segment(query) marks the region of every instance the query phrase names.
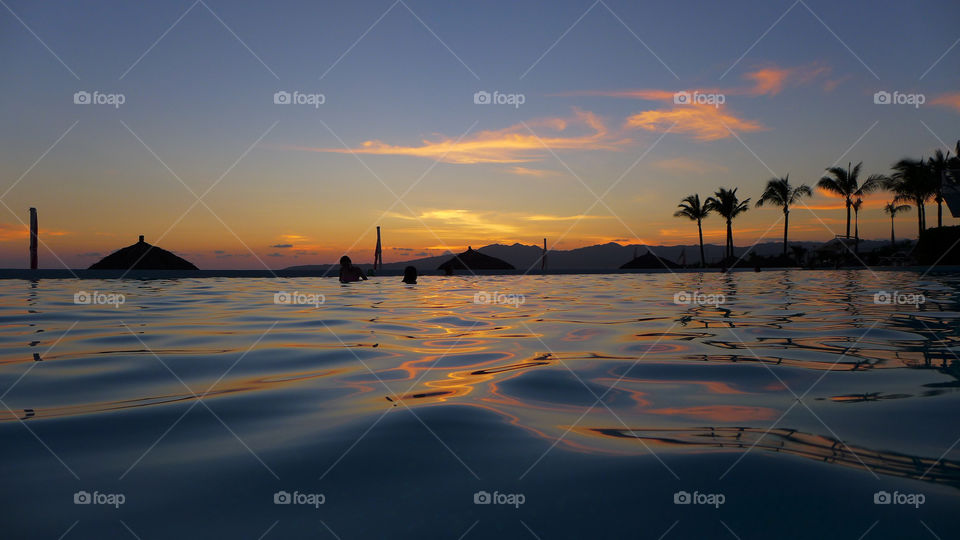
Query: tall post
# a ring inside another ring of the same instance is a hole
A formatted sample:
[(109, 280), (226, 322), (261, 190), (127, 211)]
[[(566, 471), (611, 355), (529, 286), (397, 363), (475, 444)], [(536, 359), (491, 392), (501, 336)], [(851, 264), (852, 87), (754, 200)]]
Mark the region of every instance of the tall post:
[(38, 268), (38, 221), (36, 208), (31, 207), (29, 210), (30, 214), (30, 241), (29, 245), (30, 253), (30, 267), (33, 271)]
[(541, 272), (545, 272), (547, 265), (547, 252), (546, 237), (543, 240), (543, 249), (541, 263)]
[(377, 239), (373, 266), (374, 270), (382, 268), (382, 258), (381, 235), (380, 226), (377, 226)]

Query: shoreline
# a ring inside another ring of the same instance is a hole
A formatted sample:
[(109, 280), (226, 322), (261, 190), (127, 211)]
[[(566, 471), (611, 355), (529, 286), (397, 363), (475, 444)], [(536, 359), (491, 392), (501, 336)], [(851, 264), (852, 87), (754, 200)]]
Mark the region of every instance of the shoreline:
[[(0, 280), (50, 280), (77, 279), (81, 280), (114, 279), (148, 280), (153, 279), (211, 279), (234, 278), (297, 278), (312, 277), (337, 279), (336, 273), (325, 274), (321, 271), (283, 270), (136, 270), (128, 271), (122, 270), (18, 269), (0, 269)], [(689, 268), (651, 269), (561, 269), (525, 273), (518, 270), (479, 270), (471, 273), (465, 271), (450, 276), (446, 276), (439, 272), (421, 273), (421, 277), (518, 276), (563, 275), (598, 275), (666, 273), (722, 273), (720, 268)], [(920, 265), (908, 266), (849, 266), (834, 268), (764, 267), (761, 272), (792, 270), (800, 272), (850, 270), (924, 272), (929, 274), (960, 273), (960, 266), (956, 265), (930, 267)], [(379, 272), (371, 278), (384, 277), (399, 277), (403, 275), (402, 270), (387, 269)], [(754, 269), (740, 267), (728, 271), (738, 273), (756, 273)]]

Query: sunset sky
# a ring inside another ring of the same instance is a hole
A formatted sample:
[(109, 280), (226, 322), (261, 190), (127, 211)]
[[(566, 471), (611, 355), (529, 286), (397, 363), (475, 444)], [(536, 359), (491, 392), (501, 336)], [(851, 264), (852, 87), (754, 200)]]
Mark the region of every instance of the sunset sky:
[[(663, 244), (696, 243), (696, 224), (671, 216), (681, 196), (733, 186), (754, 202), (773, 173), (813, 186), (827, 166), (863, 161), (865, 175), (886, 172), (897, 159), (953, 147), (960, 135), (960, 4), (954, 1), (930, 2), (628, 2), (619, 1), (487, 2), (401, 1), (241, 3), (224, 0), (147, 2), (5, 0), (0, 9), (0, 179), (0, 267), (26, 267), (28, 207), (38, 207), (41, 229), (41, 267), (86, 267), (105, 254), (134, 242), (138, 234), (206, 268), (269, 268), (331, 262), (346, 252), (362, 263), (372, 260), (376, 225), (383, 226), (386, 263), (496, 242), (538, 244), (544, 236), (558, 250), (606, 242)], [(841, 201), (818, 192), (790, 215), (792, 240), (827, 240), (845, 225)], [(780, 210), (752, 209), (734, 223), (736, 245), (781, 239)], [(891, 196), (880, 192), (866, 201), (859, 225), (863, 238), (889, 238), (889, 220), (879, 209)], [(924, 95), (921, 106), (873, 103), (877, 91)], [(274, 104), (277, 91), (324, 95), (322, 104)], [(123, 95), (123, 104), (74, 104), (75, 92)], [(677, 91), (720, 94), (724, 103), (675, 104)], [(723, 242), (723, 221), (715, 216), (705, 222), (705, 241)], [(898, 218), (898, 236), (916, 236), (915, 214)], [(503, 94), (510, 103), (475, 104), (478, 91)]]

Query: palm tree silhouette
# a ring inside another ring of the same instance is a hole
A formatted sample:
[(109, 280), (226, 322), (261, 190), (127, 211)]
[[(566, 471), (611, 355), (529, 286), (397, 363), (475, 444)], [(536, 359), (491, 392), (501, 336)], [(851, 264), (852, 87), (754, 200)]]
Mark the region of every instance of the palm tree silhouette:
[(749, 209), (749, 197), (741, 202), (736, 195), (737, 187), (731, 190), (724, 188), (719, 188), (715, 195), (707, 199), (704, 205), (709, 211), (713, 211), (725, 218), (726, 222), (727, 234), (725, 254), (725, 258), (730, 258), (734, 257), (732, 226), (732, 220)]
[(949, 151), (945, 153), (938, 148), (934, 153), (933, 157), (927, 159), (927, 163), (932, 177), (931, 181), (935, 180), (934, 199), (937, 204), (937, 226), (942, 228), (942, 206), (943, 202), (942, 187), (942, 183), (945, 179), (946, 174), (949, 169), (952, 162)]
[(782, 208), (784, 216), (783, 255), (786, 256), (788, 248), (788, 230), (790, 206), (799, 201), (803, 196), (812, 196), (812, 189), (807, 185), (803, 184), (795, 188), (790, 185), (789, 180), (789, 174), (782, 178), (773, 178), (769, 180), (763, 193), (756, 203), (756, 207), (761, 207), (767, 203)]
[(919, 160), (907, 158), (899, 161), (892, 166), (894, 173), (884, 180), (885, 187), (895, 194), (894, 202), (899, 203), (911, 202), (918, 210), (918, 234), (922, 234), (926, 227), (925, 210), (924, 203), (934, 195), (936, 190), (930, 169), (924, 163), (923, 157)]
[(702, 229), (702, 220), (708, 216), (710, 212), (710, 208), (702, 205), (698, 194), (693, 194), (683, 198), (678, 206), (680, 209), (674, 213), (674, 217), (686, 217), (697, 222), (699, 238), (700, 254), (700, 259), (701, 267), (705, 267), (704, 247)]
[(910, 210), (910, 205), (904, 204), (899, 204), (895, 201), (886, 204), (883, 209), (885, 213), (889, 215), (891, 219), (891, 246), (895, 248), (895, 237), (894, 220), (897, 214), (902, 212), (906, 212)]
[(884, 178), (882, 175), (871, 175), (863, 186), (859, 185), (859, 176), (863, 162), (859, 162), (856, 166), (851, 167), (849, 162), (847, 170), (836, 166), (826, 169), (829, 174), (821, 178), (817, 184), (818, 188), (832, 194), (843, 198), (846, 206), (846, 238), (850, 237), (851, 210), (855, 199), (880, 187)]

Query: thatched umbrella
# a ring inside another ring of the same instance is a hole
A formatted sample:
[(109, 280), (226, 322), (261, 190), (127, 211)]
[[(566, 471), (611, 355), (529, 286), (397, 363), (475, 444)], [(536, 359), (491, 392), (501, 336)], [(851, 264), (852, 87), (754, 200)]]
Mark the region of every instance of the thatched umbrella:
[(144, 242), (144, 236), (140, 235), (137, 243), (121, 249), (105, 257), (95, 264), (91, 265), (89, 269), (96, 270), (108, 269), (121, 270), (135, 269), (142, 270), (198, 270), (196, 266), (182, 258), (177, 256), (170, 252)]
[(679, 265), (667, 259), (659, 257), (648, 250), (645, 254), (635, 258), (620, 267), (622, 269), (628, 269), (679, 268)]
[(439, 266), (437, 270), (452, 270), (456, 269), (477, 270), (513, 270), (515, 267), (503, 260), (473, 250), (469, 246), (467, 251), (454, 256)]

